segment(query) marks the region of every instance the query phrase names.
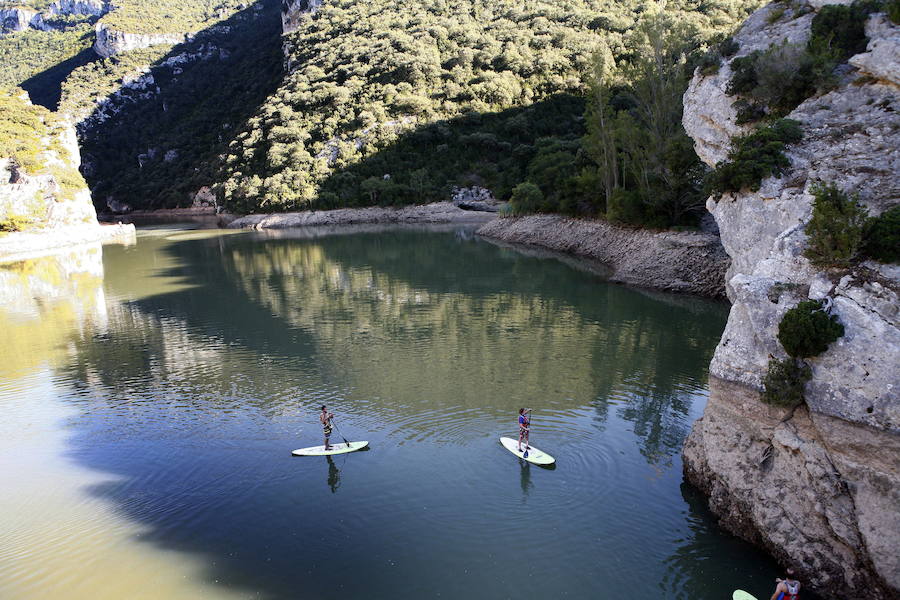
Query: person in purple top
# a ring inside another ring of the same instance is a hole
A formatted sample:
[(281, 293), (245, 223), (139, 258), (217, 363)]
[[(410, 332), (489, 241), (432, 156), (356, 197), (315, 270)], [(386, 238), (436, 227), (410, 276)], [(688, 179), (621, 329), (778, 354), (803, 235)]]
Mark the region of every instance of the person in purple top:
[(530, 414), (533, 410), (530, 408), (520, 408), (519, 411), (518, 421), (519, 427), (518, 448), (519, 452), (522, 452), (522, 440), (525, 439), (525, 446), (526, 450), (530, 448), (528, 441), (530, 430)]

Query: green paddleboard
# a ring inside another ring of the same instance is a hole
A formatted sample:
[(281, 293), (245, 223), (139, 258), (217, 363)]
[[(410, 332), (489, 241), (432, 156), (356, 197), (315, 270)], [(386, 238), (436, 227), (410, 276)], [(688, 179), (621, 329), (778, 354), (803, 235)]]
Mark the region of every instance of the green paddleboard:
[(297, 456), (326, 456), (346, 453), (360, 450), (368, 445), (368, 441), (355, 441), (357, 442), (331, 444), (330, 450), (325, 451), (325, 445), (299, 449), (292, 451), (292, 455)]
[(532, 463), (540, 465), (549, 465), (554, 464), (555, 460), (553, 457), (532, 446), (528, 450), (528, 457), (524, 456), (524, 452), (518, 451), (518, 440), (505, 437), (501, 437), (500, 442), (506, 449), (520, 458)]
[(733, 592), (732, 600), (757, 600), (757, 598), (751, 594), (745, 591), (741, 590), (737, 590)]

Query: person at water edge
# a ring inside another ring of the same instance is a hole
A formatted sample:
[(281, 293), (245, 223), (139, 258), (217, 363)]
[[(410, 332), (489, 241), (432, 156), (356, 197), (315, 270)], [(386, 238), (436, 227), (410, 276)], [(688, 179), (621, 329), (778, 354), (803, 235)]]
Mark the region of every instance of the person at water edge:
[(519, 427), (518, 448), (519, 452), (522, 452), (522, 441), (524, 438), (526, 449), (530, 449), (529, 443), (530, 423), (530, 414), (533, 409), (520, 408), (519, 411), (518, 421)]
[(326, 451), (331, 450), (329, 439), (333, 430), (332, 420), (335, 414), (328, 412), (326, 406), (322, 404), (320, 415), (319, 414), (320, 421), (323, 427), (324, 439), (324, 446)]
[(799, 595), (800, 583), (794, 577), (794, 570), (789, 567), (786, 571), (786, 578), (782, 580), (781, 578), (776, 579), (776, 588), (770, 600), (799, 600)]

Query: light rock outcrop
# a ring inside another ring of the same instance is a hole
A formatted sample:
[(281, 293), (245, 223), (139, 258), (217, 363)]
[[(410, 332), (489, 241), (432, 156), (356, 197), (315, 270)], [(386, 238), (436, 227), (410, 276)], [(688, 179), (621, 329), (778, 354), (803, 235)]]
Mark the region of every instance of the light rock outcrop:
[(0, 9), (0, 32), (5, 33), (21, 31), (29, 28), (46, 31), (53, 30), (59, 26), (52, 23), (52, 17), (68, 15), (101, 16), (110, 10), (110, 3), (106, 0), (58, 0), (51, 4), (43, 11), (21, 6)]
[(478, 211), (467, 211), (459, 208), (448, 202), (441, 202), (423, 205), (416, 205), (397, 208), (372, 207), (362, 208), (351, 208), (317, 211), (306, 211), (290, 213), (248, 215), (235, 220), (228, 225), (229, 228), (262, 229), (278, 229), (330, 225), (380, 224), (420, 224), (465, 223), (479, 224), (494, 219), (494, 214)]
[(24, 7), (13, 7), (9, 8), (0, 9), (0, 32), (15, 32), (24, 30), (30, 28), (43, 30), (45, 28), (42, 15), (35, 10)]
[[(866, 24), (870, 41), (865, 52), (851, 58), (839, 87), (820, 97), (807, 99), (788, 116), (801, 123), (805, 139), (787, 151), (792, 167), (780, 178), (766, 178), (759, 191), (730, 194), (706, 204), (719, 226), (723, 245), (732, 259), (725, 286), (733, 308), (711, 365), (712, 395), (703, 418), (695, 426), (684, 448), (686, 478), (710, 494), (710, 505), (726, 527), (770, 550), (776, 557), (799, 568), (805, 580), (826, 597), (895, 598), (900, 594), (900, 331), (900, 268), (868, 262), (843, 272), (817, 270), (803, 255), (807, 242), (805, 228), (812, 215), (812, 186), (816, 181), (832, 182), (848, 192), (857, 192), (872, 216), (900, 203), (900, 79), (897, 72), (899, 28), (877, 13)], [(783, 314), (802, 300), (828, 297), (846, 333), (822, 355), (809, 360), (813, 375), (805, 391), (807, 406), (788, 414), (762, 405), (758, 395), (770, 356), (786, 357), (775, 335)], [(702, 159), (711, 166), (727, 158), (731, 137), (745, 129), (735, 124), (734, 99), (724, 93), (732, 70), (725, 64), (712, 76), (695, 75), (685, 96), (684, 125)], [(738, 57), (783, 41), (805, 43), (817, 5), (795, 5), (780, 19), (772, 18), (773, 6), (762, 8), (751, 16), (734, 38), (740, 45)]]
[(496, 199), (493, 195), (490, 190), (479, 186), (472, 186), (463, 188), (454, 187), (451, 193), (451, 202), (456, 206), (466, 210), (474, 210), (492, 212), (498, 212), (500, 208), (504, 203)]
[(110, 2), (103, 0), (58, 0), (49, 5), (48, 12), (53, 15), (86, 15), (101, 16), (110, 11)]
[(323, 0), (282, 0), (282, 6), (281, 13), (283, 32), (286, 34), (295, 31), (299, 26), (300, 21), (306, 16), (314, 13), (321, 7)]
[[(19, 260), (42, 253), (48, 249), (112, 239), (134, 238), (134, 227), (103, 227), (98, 223), (90, 192), (82, 179), (80, 187), (76, 180), (80, 157), (74, 127), (60, 122), (47, 123), (50, 113), (45, 111), (48, 116), (34, 134), (40, 141), (40, 159), (43, 166), (40, 172), (30, 173), (20, 166), (15, 157), (0, 156), (0, 222), (9, 223), (15, 221), (27, 225), (28, 231), (10, 232), (0, 237), (0, 261)], [(15, 97), (20, 106), (30, 104), (26, 97)]]
[(486, 224), (478, 230), (478, 235), (506, 242), (533, 245), (598, 261), (612, 270), (609, 280), (660, 290), (720, 297), (724, 295), (724, 275), (730, 262), (716, 235), (698, 232), (653, 231), (618, 227), (603, 221), (594, 221), (568, 218), (556, 215), (533, 215), (519, 218), (501, 218)]
[(101, 57), (108, 58), (120, 53), (161, 44), (176, 44), (190, 41), (194, 37), (194, 32), (178, 33), (131, 33), (112, 29), (101, 20), (95, 27), (96, 39), (92, 49)]

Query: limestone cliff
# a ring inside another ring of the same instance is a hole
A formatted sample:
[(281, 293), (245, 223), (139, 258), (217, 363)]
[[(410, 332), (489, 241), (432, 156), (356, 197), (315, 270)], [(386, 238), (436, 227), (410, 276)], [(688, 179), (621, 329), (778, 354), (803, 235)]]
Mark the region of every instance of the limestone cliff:
[(0, 220), (5, 222), (14, 217), (32, 227), (48, 227), (97, 222), (88, 188), (78, 171), (80, 156), (74, 128), (41, 107), (32, 106), (26, 94), (2, 93), (4, 132), (13, 131), (16, 139), (6, 140), (0, 150)]
[(101, 20), (95, 27), (96, 40), (93, 47), (95, 52), (103, 58), (108, 58), (120, 53), (161, 44), (177, 44), (193, 39), (194, 34), (190, 32), (184, 33), (131, 33), (113, 29)]
[(12, 32), (21, 31), (29, 28), (40, 29), (45, 29), (42, 16), (39, 12), (30, 8), (19, 6), (14, 7), (0, 9), (0, 32)]
[(13, 6), (0, 9), (0, 32), (7, 33), (22, 31), (29, 28), (46, 31), (58, 29), (59, 25), (53, 22), (54, 17), (73, 15), (96, 17), (106, 14), (110, 9), (110, 3), (106, 0), (57, 0), (44, 9), (40, 9), (29, 6)]
[(74, 127), (43, 108), (32, 105), (25, 94), (2, 92), (0, 96), (0, 164), (0, 232), (0, 261), (33, 255), (48, 248), (134, 235), (133, 228), (106, 228), (98, 224), (89, 189), (78, 171), (80, 157)]
[(84, 15), (101, 16), (110, 11), (110, 3), (105, 0), (58, 0), (49, 5), (48, 12), (53, 15)]
[[(726, 277), (726, 290), (732, 304), (729, 320), (710, 367), (712, 396), (702, 419), (697, 422), (683, 449), (686, 478), (709, 494), (711, 508), (732, 531), (769, 549), (778, 559), (799, 568), (803, 579), (827, 597), (886, 599), (900, 595), (900, 351), (900, 267), (868, 262), (842, 271), (817, 269), (803, 255), (812, 208), (811, 186), (818, 181), (832, 182), (848, 192), (856, 192), (872, 216), (900, 203), (900, 29), (878, 12), (866, 22), (867, 49), (838, 69), (839, 84), (826, 94), (803, 101), (788, 117), (802, 123), (803, 141), (787, 149), (791, 165), (781, 178), (766, 178), (758, 191), (727, 194), (706, 204), (719, 226), (722, 242), (732, 261)], [(806, 406), (790, 412), (761, 403), (759, 393), (769, 358), (787, 356), (775, 336), (784, 312), (806, 298), (831, 300), (832, 310), (845, 327), (845, 334), (823, 354), (809, 361), (813, 375), (805, 390)], [(705, 76), (698, 70), (684, 98), (684, 124), (701, 158), (712, 167), (727, 157), (732, 137), (751, 128), (737, 124), (736, 98), (726, 95), (732, 70), (730, 61), (723, 61), (717, 73)], [(782, 41), (805, 45), (814, 16), (824, 3), (774, 4), (755, 12), (734, 37), (740, 57)]]

